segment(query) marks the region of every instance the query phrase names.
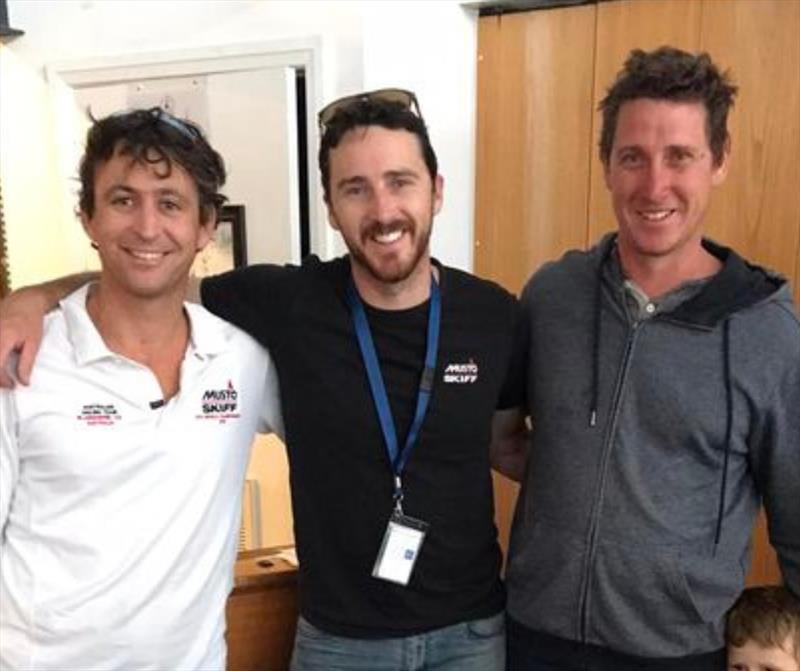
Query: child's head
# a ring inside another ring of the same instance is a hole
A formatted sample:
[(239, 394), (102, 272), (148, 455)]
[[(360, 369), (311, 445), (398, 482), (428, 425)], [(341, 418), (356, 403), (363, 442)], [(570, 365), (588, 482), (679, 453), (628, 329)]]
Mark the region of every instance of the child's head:
[(728, 669), (738, 671), (800, 671), (800, 600), (783, 587), (758, 587), (745, 590), (729, 612), (727, 623)]

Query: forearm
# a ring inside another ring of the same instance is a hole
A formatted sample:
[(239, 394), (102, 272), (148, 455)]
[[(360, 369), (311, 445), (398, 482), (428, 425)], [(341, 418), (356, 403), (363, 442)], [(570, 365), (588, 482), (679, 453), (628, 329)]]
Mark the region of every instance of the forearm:
[(33, 311), (44, 314), (55, 308), (62, 299), (84, 284), (98, 278), (100, 273), (92, 272), (87, 272), (70, 275), (46, 282), (21, 288), (13, 292), (0, 303), (0, 316), (4, 317), (19, 311), (28, 312)]
[(490, 460), (493, 469), (513, 480), (521, 482), (524, 476), (527, 460), (529, 436), (529, 430), (523, 414), (521, 410), (515, 409), (496, 412), (493, 420), (492, 433), (492, 442), (490, 448)]
[[(42, 335), (42, 325), (45, 314), (56, 307), (61, 299), (82, 285), (97, 277), (97, 273), (83, 273), (62, 278), (41, 284), (17, 290), (0, 302), (0, 387), (13, 388), (15, 384), (15, 378), (24, 384), (29, 383), (34, 360)], [(9, 365), (15, 352), (19, 355), (14, 371)]]

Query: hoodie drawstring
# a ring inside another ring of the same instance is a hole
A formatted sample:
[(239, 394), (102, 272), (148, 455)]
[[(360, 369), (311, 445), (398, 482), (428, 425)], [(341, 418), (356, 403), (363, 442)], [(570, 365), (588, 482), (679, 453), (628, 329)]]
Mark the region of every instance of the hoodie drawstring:
[(726, 418), (725, 441), (719, 505), (715, 530), (714, 545), (715, 552), (720, 540), (725, 509), (728, 467), (731, 448), (733, 421), (733, 396), (731, 379), (730, 348), (730, 320), (725, 320), (723, 334), (723, 355), (724, 377), (726, 400)]

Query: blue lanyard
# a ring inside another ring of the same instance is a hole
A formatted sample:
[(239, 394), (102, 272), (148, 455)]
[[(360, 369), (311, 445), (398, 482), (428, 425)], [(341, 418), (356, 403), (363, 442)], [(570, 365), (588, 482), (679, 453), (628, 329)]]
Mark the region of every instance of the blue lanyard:
[(377, 356), (363, 304), (351, 277), (348, 286), (347, 297), (358, 341), (384, 438), (386, 447), (395, 477), (395, 498), (398, 503), (402, 496), (400, 476), (416, 443), (421, 426), (428, 406), (433, 385), (440, 328), (441, 304), (439, 286), (432, 275), (431, 284), (425, 363), (419, 385), (415, 414), (402, 451), (398, 449), (397, 434)]

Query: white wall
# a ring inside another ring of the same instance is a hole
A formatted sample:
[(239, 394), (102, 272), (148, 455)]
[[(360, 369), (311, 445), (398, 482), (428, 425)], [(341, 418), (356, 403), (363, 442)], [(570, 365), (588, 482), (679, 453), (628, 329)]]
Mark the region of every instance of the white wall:
[[(253, 0), (163, 0), (155, 3), (130, 0), (9, 0), (10, 23), (26, 33), (6, 46), (16, 65), (14, 78), (12, 93), (0, 88), (0, 147), (4, 156), (0, 161), (6, 204), (12, 287), (69, 270), (79, 270), (85, 254), (67, 254), (63, 264), (42, 263), (40, 246), (17, 232), (21, 228), (29, 229), (33, 217), (15, 206), (20, 180), (8, 177), (17, 156), (5, 156), (16, 145), (37, 147), (36, 180), (41, 186), (59, 172), (46, 166), (48, 154), (59, 155), (52, 146), (57, 120), (47, 106), (56, 107), (44, 79), (43, 68), (51, 63), (85, 62), (101, 66), (103, 59), (149, 53), (267, 42), (271, 40), (317, 37), (321, 43), (319, 104), (354, 91), (391, 85), (407, 87), (417, 91), (446, 182), (445, 207), (437, 219), (432, 240), (433, 254), (447, 263), (469, 270), (472, 266), (472, 228), (474, 189), (474, 120), (477, 17), (473, 10), (465, 10), (454, 0), (357, 2)], [(82, 232), (62, 204), (53, 206), (62, 218), (52, 227), (68, 251), (82, 248)], [(333, 256), (344, 249), (321, 218), (311, 224), (326, 230), (320, 250), (323, 256)], [(57, 185), (47, 184), (44, 193), (57, 192)]]
[[(67, 245), (61, 225), (64, 213), (62, 200), (63, 192), (58, 175), (58, 163), (53, 151), (54, 142), (51, 118), (46, 92), (34, 70), (7, 47), (0, 46), (0, 175), (2, 175), (4, 216), (6, 224), (6, 240), (9, 253), (9, 274), (12, 287), (38, 281), (45, 277), (69, 272), (75, 268), (65, 250)], [(80, 225), (73, 220), (72, 224), (80, 233)], [(35, 259), (35, 263), (26, 262), (26, 258)]]
[(432, 236), (433, 253), (447, 263), (470, 271), (473, 266), (473, 241), (477, 26), (477, 14), (455, 2), (413, 2), (397, 0), (364, 3), (364, 88), (368, 90), (392, 86), (411, 89), (417, 94), (445, 182), (444, 206), (435, 223)]

